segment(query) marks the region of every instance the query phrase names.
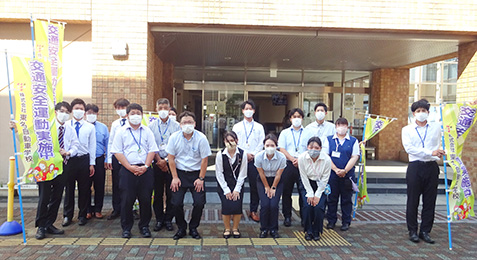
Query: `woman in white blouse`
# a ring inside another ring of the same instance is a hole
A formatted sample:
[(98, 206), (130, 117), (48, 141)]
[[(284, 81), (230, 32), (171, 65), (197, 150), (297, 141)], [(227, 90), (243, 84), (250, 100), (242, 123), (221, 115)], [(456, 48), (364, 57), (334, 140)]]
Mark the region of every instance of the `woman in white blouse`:
[[(216, 177), (218, 184), (218, 193), (221, 200), (222, 208), (222, 215), (225, 228), (224, 230), (223, 237), (228, 239), (232, 234), (234, 238), (240, 238), (241, 236), (238, 227), (242, 214), (243, 185), (247, 174), (247, 156), (242, 149), (237, 147), (238, 141), (236, 133), (231, 131), (224, 134), (224, 141), (226, 148), (219, 153), (217, 153), (216, 160)], [(230, 220), (233, 219), (233, 227), (231, 232)]]
[(325, 205), (326, 197), (323, 193), (330, 177), (331, 167), (331, 159), (327, 154), (321, 151), (322, 145), (319, 137), (313, 137), (308, 140), (307, 147), (307, 151), (301, 154), (298, 159), (298, 166), (300, 173), (302, 183), (304, 187), (300, 195), (304, 204), (302, 208), (302, 215), (305, 231), (305, 239), (309, 241), (313, 239), (316, 241), (320, 239), (320, 235), (323, 231), (323, 222), (325, 211)]

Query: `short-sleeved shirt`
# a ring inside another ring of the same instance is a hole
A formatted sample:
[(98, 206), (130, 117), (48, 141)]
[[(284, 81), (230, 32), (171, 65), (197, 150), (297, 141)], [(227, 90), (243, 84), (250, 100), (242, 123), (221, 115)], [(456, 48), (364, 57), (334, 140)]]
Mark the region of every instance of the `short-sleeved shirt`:
[(298, 131), (293, 128), (294, 127), (290, 127), (283, 130), (280, 134), (278, 141), (278, 147), (283, 148), (292, 156), (296, 158), (303, 152), (307, 151), (307, 144), (308, 140), (312, 137), (309, 130), (302, 127)]
[(156, 143), (159, 149), (159, 155), (162, 159), (163, 158), (167, 157), (166, 147), (169, 139), (172, 134), (180, 130), (180, 126), (178, 122), (170, 119), (170, 118), (165, 122), (159, 119), (158, 120), (154, 120), (149, 126), (149, 127), (153, 133), (156, 141)]
[(312, 136), (314, 136), (319, 137), (322, 143), (323, 144), (327, 136), (333, 135), (336, 133), (336, 129), (334, 124), (325, 120), (322, 124), (318, 124), (317, 121), (315, 121), (311, 123), (306, 126), (306, 129), (310, 131)]
[(211, 155), (210, 145), (205, 135), (195, 129), (190, 140), (186, 139), (182, 131), (178, 131), (172, 134), (169, 138), (166, 150), (167, 153), (175, 156), (176, 169), (184, 171), (196, 171), (200, 170), (201, 164), (201, 160)]
[[(329, 155), (331, 156), (333, 151), (330, 150), (330, 146), (328, 138), (324, 141), (322, 147), (322, 151), (324, 151)], [(351, 139), (348, 133), (346, 135), (344, 139), (339, 139), (337, 135), (335, 133), (332, 138), (336, 143), (340, 143), (338, 144), (342, 146), (346, 139), (347, 140), (351, 140)], [(352, 152), (351, 156), (358, 155), (359, 155), (359, 144), (357, 140), (353, 143)], [(338, 147), (338, 145), (335, 146)]]
[(112, 122), (110, 131), (110, 135), (108, 145), (108, 151), (107, 160), (106, 158), (107, 163), (112, 163), (112, 155), (111, 151), (114, 139), (116, 134), (121, 127), (129, 125), (127, 118), (120, 118)]
[(157, 152), (158, 150), (152, 131), (147, 127), (140, 125), (138, 129), (134, 129), (129, 125), (119, 128), (114, 138), (111, 153), (114, 154), (118, 153), (123, 154), (131, 165), (141, 164), (145, 164), (148, 153), (153, 152)]
[(286, 166), (286, 158), (284, 154), (278, 151), (277, 150), (271, 160), (269, 160), (265, 152), (265, 150), (263, 150), (254, 156), (254, 163), (255, 167), (263, 169), (266, 177), (275, 177), (278, 170), (280, 169), (284, 169)]

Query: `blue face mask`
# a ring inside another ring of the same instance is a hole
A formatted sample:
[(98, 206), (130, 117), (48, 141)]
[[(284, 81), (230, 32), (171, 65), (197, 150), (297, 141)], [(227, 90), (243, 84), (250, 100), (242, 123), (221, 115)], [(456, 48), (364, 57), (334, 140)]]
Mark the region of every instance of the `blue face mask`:
[(308, 149), (308, 154), (309, 154), (311, 158), (315, 158), (319, 157), (319, 156), (321, 152), (321, 150), (318, 150)]

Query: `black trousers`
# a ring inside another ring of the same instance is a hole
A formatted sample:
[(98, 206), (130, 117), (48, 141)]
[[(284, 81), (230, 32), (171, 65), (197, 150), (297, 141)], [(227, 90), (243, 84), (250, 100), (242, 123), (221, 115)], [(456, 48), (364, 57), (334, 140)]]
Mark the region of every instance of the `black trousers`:
[(89, 158), (89, 154), (81, 156), (71, 157), (68, 161), (68, 170), (66, 173), (66, 183), (65, 190), (64, 207), (63, 216), (72, 219), (74, 214), (75, 198), (75, 184), (78, 183), (78, 204), (79, 210), (78, 217), (86, 217), (88, 205), (89, 205), (88, 198), (90, 198), (90, 188), (89, 165), (90, 167)]
[[(320, 198), (319, 203), (315, 206), (311, 206), (307, 201), (306, 195), (306, 191), (307, 190), (303, 189), (300, 195), (303, 201), (302, 216), (303, 221), (305, 230), (306, 233), (313, 234), (315, 237), (323, 232), (323, 222), (325, 214), (325, 204), (327, 197), (323, 192)], [(312, 188), (316, 193), (318, 186), (316, 181), (310, 180), (309, 181)]]
[(119, 187), (120, 175), (119, 173), (122, 166), (121, 165), (114, 155), (112, 157), (112, 172), (111, 170), (112, 178), (112, 203), (113, 211), (119, 213), (121, 213), (121, 196)]
[(406, 222), (407, 223), (408, 231), (413, 232), (417, 232), (418, 226), (418, 209), (420, 197), (422, 193), (422, 199), (423, 205), (421, 215), (421, 219), (420, 232), (431, 232), (434, 221), (436, 200), (439, 175), (439, 168), (437, 162), (434, 161), (430, 162), (424, 162), (416, 161), (409, 163), (406, 174), (407, 190)]
[(257, 212), (260, 200), (258, 193), (256, 180), (258, 175), (259, 175), (257, 170), (253, 162), (253, 161), (248, 163), (247, 170), (247, 176), (249, 184), (250, 190), (250, 212)]
[(54, 179), (50, 181), (40, 182), (37, 183), (38, 186), (39, 196), (35, 227), (40, 227), (45, 228), (53, 224), (56, 220), (58, 213), (59, 207), (61, 203), (63, 192), (65, 184), (65, 174), (66, 168), (63, 163), (63, 174), (59, 175)]
[(195, 188), (193, 184), (195, 180), (197, 180), (199, 176), (199, 171), (189, 172), (183, 171), (178, 169), (177, 172), (179, 178), (181, 182), (181, 186), (180, 186), (178, 191), (172, 193), (171, 202), (173, 206), (175, 214), (176, 222), (179, 229), (186, 230), (187, 228), (187, 223), (185, 219), (183, 205), (184, 207), (184, 197), (186, 192), (189, 191), (191, 192), (193, 200), (193, 205), (192, 216), (189, 225), (189, 229), (194, 229), (200, 225), (203, 209), (206, 202), (205, 182), (204, 185), (204, 189), (200, 192), (195, 191)]
[[(260, 231), (278, 231), (279, 226), (278, 224), (279, 210), (279, 206), (280, 196), (282, 195), (283, 187), (283, 182), (281, 179), (276, 188), (275, 195), (271, 200), (265, 193), (265, 187), (260, 177), (257, 177), (256, 180), (258, 191), (260, 198)], [(266, 177), (267, 181), (270, 187), (272, 186), (275, 177)]]
[[(97, 212), (101, 213), (103, 207), (105, 188), (105, 173), (106, 171), (104, 167), (105, 156), (103, 155), (96, 158), (95, 173), (90, 179), (90, 185), (89, 183), (90, 190), (88, 200), (88, 213), (92, 213)], [(91, 204), (91, 189), (92, 185), (94, 189), (94, 205)]]
[[(172, 174), (168, 171), (164, 172), (155, 164), (153, 164), (154, 178), (154, 198), (153, 207), (157, 222), (171, 222), (174, 216), (173, 208), (171, 203), (172, 191), (170, 187), (172, 179)], [(164, 212), (164, 200), (165, 199), (166, 208)]]
[[(281, 182), (283, 182), (282, 208), (282, 213), (285, 218), (291, 217), (292, 205), (292, 195), (295, 183), (299, 194), (301, 189), (303, 189), (301, 182), (300, 174), (298, 168), (294, 166), (291, 161), (287, 160), (287, 165), (283, 172), (281, 179)], [(301, 211), (303, 202), (301, 196), (299, 196), (299, 201), (300, 213)]]
[(340, 205), (342, 214), (342, 224), (351, 224), (352, 219), (351, 216), (353, 205), (352, 197), (354, 193), (352, 188), (352, 184), (350, 178), (350, 174), (354, 175), (354, 172), (352, 173), (349, 172), (345, 177), (341, 178), (339, 177), (332, 171), (331, 176), (328, 182), (331, 188), (331, 192), (328, 196), (327, 201), (327, 205), (328, 209), (326, 213), (326, 217), (329, 223), (333, 224), (337, 222), (337, 217), (338, 201), (340, 201)]
[(150, 167), (145, 173), (140, 176), (135, 175), (124, 167), (121, 167), (120, 173), (120, 181), (119, 185), (121, 197), (121, 208), (123, 209), (121, 212), (121, 226), (124, 231), (130, 231), (134, 223), (133, 212), (133, 207), (136, 197), (139, 201), (140, 219), (138, 225), (139, 229), (144, 227), (148, 227), (152, 216), (151, 203), (154, 180), (153, 171)]

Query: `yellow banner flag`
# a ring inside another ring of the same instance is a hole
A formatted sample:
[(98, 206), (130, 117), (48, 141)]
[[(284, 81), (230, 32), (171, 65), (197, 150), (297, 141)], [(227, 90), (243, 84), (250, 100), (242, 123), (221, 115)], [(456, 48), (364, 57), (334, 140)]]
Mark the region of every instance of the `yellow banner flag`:
[(25, 183), (32, 183), (51, 180), (63, 173), (63, 159), (59, 152), (59, 148), (58, 137), (55, 122), (55, 116), (51, 83), (46, 77), (50, 72), (50, 66), (48, 62), (28, 58), (12, 57), (12, 61), (15, 85), (16, 121), (18, 122), (18, 130), (20, 145), (21, 159), (25, 167), (24, 180)]
[(63, 100), (62, 77), (62, 56), (64, 33), (64, 24), (50, 23), (46, 21), (36, 20), (34, 21), (35, 41), (35, 48), (36, 58), (40, 60), (48, 60), (51, 67), (50, 71), (52, 72), (46, 75), (50, 79), (52, 90), (54, 94), (54, 104)]

